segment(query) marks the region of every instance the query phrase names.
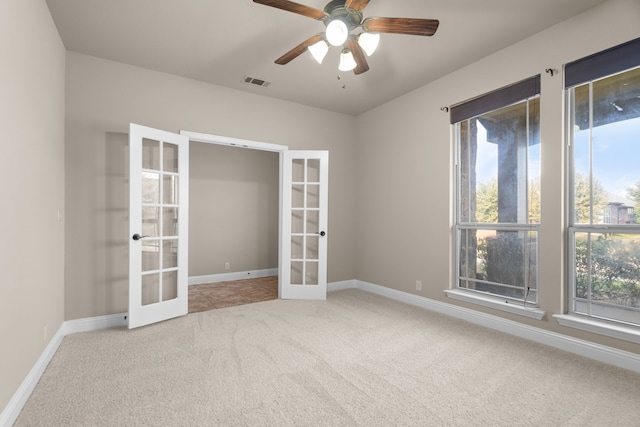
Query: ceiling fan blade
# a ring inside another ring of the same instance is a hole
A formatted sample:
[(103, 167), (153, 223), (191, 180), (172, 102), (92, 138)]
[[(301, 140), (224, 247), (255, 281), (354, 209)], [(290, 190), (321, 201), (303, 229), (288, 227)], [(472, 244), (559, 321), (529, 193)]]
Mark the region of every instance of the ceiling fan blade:
[(309, 38), (298, 45), (283, 55), (274, 62), (280, 65), (284, 65), (288, 63), (300, 55), (310, 46), (324, 39), (322, 32)]
[(355, 10), (362, 10), (367, 6), (370, 1), (371, 0), (346, 0), (345, 6)]
[(432, 36), (436, 31), (439, 25), (439, 20), (431, 19), (405, 18), (394, 18), (372, 17), (364, 20), (362, 26), (365, 30), (370, 32), (389, 33), (414, 35), (427, 36)]
[(369, 68), (364, 51), (362, 49), (355, 38), (349, 38), (346, 43), (347, 48), (350, 49), (351, 52), (357, 65), (354, 70), (354, 74), (357, 75), (361, 74), (369, 70)]
[(291, 12), (315, 19), (320, 19), (325, 17), (326, 13), (321, 10), (287, 0), (252, 0), (256, 3), (261, 4), (272, 7)]

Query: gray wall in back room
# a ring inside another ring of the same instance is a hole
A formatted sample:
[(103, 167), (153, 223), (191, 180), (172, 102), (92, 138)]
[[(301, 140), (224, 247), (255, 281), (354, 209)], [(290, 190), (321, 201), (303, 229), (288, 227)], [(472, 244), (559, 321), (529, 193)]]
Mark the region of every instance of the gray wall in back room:
[[(278, 268), (279, 157), (278, 153), (201, 143), (190, 143), (189, 261), (189, 277), (213, 274), (273, 268)], [(225, 262), (230, 263), (230, 270), (225, 270)]]

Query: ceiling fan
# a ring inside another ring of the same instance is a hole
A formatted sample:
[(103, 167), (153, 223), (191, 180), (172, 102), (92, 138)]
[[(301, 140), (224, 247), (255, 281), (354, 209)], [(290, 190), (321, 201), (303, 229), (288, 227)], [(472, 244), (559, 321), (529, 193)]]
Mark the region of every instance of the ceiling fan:
[[(316, 60), (321, 63), (328, 51), (329, 45), (342, 46), (339, 69), (343, 71), (353, 70), (356, 76), (370, 70), (365, 56), (370, 56), (377, 47), (380, 33), (387, 33), (429, 36), (435, 34), (439, 24), (439, 20), (431, 19), (407, 18), (369, 17), (363, 20), (363, 10), (371, 0), (332, 0), (321, 10), (288, 0), (253, 0), (254, 2), (309, 17), (323, 22), (326, 27), (325, 31), (310, 37), (277, 59), (275, 63), (282, 65), (287, 64), (308, 49)], [(352, 32), (362, 30), (357, 34)]]

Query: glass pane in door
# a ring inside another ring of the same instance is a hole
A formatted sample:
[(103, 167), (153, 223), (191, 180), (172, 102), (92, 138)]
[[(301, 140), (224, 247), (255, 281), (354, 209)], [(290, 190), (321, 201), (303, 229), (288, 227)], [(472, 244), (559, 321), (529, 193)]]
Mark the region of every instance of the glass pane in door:
[(166, 301), (171, 300), (177, 298), (177, 292), (178, 286), (177, 273), (176, 271), (172, 271), (163, 273), (162, 282), (162, 301)]
[(152, 271), (160, 269), (159, 254), (160, 256), (158, 241), (147, 240), (143, 240), (141, 256), (142, 256), (142, 272)]
[(304, 263), (299, 261), (291, 261), (291, 272), (290, 283), (293, 285), (302, 285), (303, 281)]
[(178, 177), (173, 175), (163, 175), (163, 194), (162, 203), (169, 205), (173, 205), (178, 204)]
[(305, 159), (293, 159), (292, 164), (292, 182), (295, 183), (304, 181), (305, 171)]
[(313, 262), (309, 261), (306, 262), (305, 271), (306, 271), (305, 276), (305, 285), (318, 285), (318, 262)]
[(320, 159), (307, 159), (307, 177), (306, 181), (310, 183), (320, 183)]
[(159, 187), (160, 183), (159, 178), (160, 175), (158, 173), (146, 172), (142, 172), (142, 202), (150, 204), (159, 203)]
[(166, 237), (167, 236), (176, 236), (178, 232), (177, 233), (178, 215), (178, 208), (174, 207), (166, 208), (166, 206), (163, 210), (163, 228), (162, 235)]
[(153, 237), (157, 237), (159, 232), (159, 208), (154, 206), (142, 206), (142, 221), (141, 228), (143, 236)]
[(315, 210), (310, 210), (306, 212), (306, 232), (315, 234), (319, 232), (319, 211)]
[(172, 268), (176, 268), (178, 265), (177, 258), (178, 260), (178, 252), (177, 239), (170, 240), (165, 240), (163, 243), (162, 268), (165, 269)]
[(292, 236), (291, 243), (291, 258), (294, 259), (299, 260), (303, 259), (304, 247), (304, 236)]
[(177, 251), (178, 243), (178, 220), (179, 210), (177, 206), (179, 202), (178, 185), (179, 181), (178, 172), (178, 145), (146, 138), (142, 142), (142, 222), (141, 226), (142, 234), (142, 272), (153, 272), (153, 274), (143, 274), (141, 294), (143, 305), (148, 305), (170, 300), (177, 298), (178, 286), (178, 255)]
[(305, 195), (305, 186), (300, 184), (294, 184), (292, 187), (292, 193), (291, 197), (292, 199), (292, 203), (291, 208), (303, 208), (305, 205), (304, 199)]
[(156, 274), (142, 275), (141, 298), (142, 304), (143, 306), (158, 303), (159, 301), (159, 274), (155, 273)]
[(320, 186), (317, 184), (307, 184), (306, 207), (309, 208), (319, 208), (319, 200)]
[(291, 272), (291, 284), (310, 285), (318, 285), (318, 278), (319, 237), (320, 175), (320, 161), (316, 159), (293, 159), (292, 163), (291, 206)]
[(142, 168), (152, 170), (160, 170), (160, 141), (143, 138), (142, 143)]
[(304, 233), (304, 211), (300, 210), (292, 210), (291, 215), (291, 233)]
[(174, 144), (167, 143), (163, 143), (163, 171), (168, 172), (178, 172), (178, 146)]
[(306, 237), (306, 250), (305, 259), (310, 260), (317, 261), (318, 257), (318, 249), (319, 239), (318, 235), (310, 235)]

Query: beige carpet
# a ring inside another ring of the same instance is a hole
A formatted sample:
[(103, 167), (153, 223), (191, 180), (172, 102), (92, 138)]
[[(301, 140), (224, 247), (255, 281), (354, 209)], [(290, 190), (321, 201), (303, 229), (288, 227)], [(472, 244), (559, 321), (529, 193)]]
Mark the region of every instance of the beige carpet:
[(19, 426), (455, 426), (640, 426), (640, 375), (360, 291), (350, 290), (329, 293), (327, 301), (292, 301), (276, 300), (203, 312), (132, 331), (119, 329), (67, 335), (15, 425)]

